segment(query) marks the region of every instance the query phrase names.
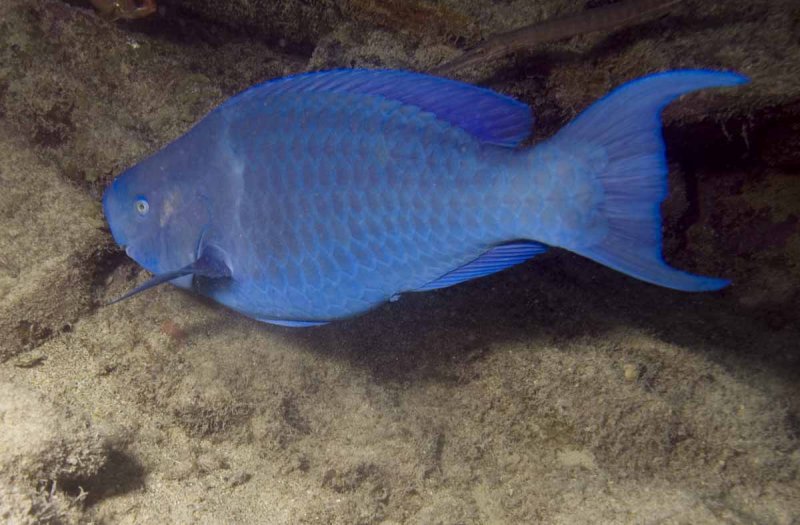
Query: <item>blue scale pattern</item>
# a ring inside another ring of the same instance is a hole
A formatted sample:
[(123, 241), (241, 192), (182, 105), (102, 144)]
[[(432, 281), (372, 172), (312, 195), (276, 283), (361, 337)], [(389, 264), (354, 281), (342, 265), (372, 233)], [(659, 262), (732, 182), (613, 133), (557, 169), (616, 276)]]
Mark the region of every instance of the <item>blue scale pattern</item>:
[(508, 211), (499, 206), (494, 188), (505, 163), (512, 159), (507, 148), (482, 143), (470, 134), (414, 106), (376, 96), (335, 93), (284, 93), (256, 101), (251, 111), (237, 111), (228, 122), (224, 143), (230, 147), (232, 156), (242, 161), (243, 198), (234, 206), (216, 211), (215, 220), (223, 231), (242, 230), (238, 240), (223, 247), (237, 261), (232, 286), (215, 290), (215, 298), (242, 312), (259, 318), (325, 320), (363, 311), (385, 301), (398, 292), (415, 290), (481, 255), (494, 244), (508, 240), (499, 225), (508, 223)]

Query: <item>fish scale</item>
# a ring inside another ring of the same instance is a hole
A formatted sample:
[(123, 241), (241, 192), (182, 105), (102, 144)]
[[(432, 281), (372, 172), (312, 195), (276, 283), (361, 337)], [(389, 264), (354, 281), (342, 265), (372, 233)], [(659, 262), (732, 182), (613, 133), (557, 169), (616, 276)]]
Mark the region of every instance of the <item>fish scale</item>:
[[(251, 158), (251, 165), (259, 163), (264, 171), (248, 171), (247, 175), (260, 180), (268, 179), (271, 173), (283, 173), (292, 182), (287, 192), (298, 191), (322, 191), (328, 186), (335, 186), (334, 192), (365, 193), (368, 188), (351, 182), (364, 179), (358, 169), (358, 160), (352, 161), (356, 149), (344, 147), (335, 158), (329, 158), (325, 169), (316, 169), (308, 163), (281, 165), (266, 159)], [(358, 223), (362, 217), (348, 214), (343, 216), (332, 214), (325, 194), (321, 199), (307, 199), (298, 206), (308, 212), (313, 210), (316, 218), (307, 218), (314, 223), (314, 230), (320, 234), (314, 251), (306, 252), (308, 262), (319, 260), (325, 264), (326, 274), (339, 276), (339, 283), (352, 284), (358, 265), (341, 244), (341, 236), (334, 233), (337, 226), (349, 233), (353, 233), (349, 223)], [(402, 198), (413, 190), (413, 185), (404, 184), (403, 165), (389, 163), (384, 184), (372, 188), (371, 196), (381, 196), (373, 204), (388, 222), (389, 229), (401, 230)], [(268, 242), (265, 246), (253, 245), (254, 250), (274, 253), (275, 258), (284, 262), (283, 269), (287, 276), (286, 285), (293, 295), (304, 294), (307, 299), (317, 293), (318, 283), (306, 276), (314, 273), (313, 262), (305, 266), (300, 253), (280, 250), (276, 242)], [(410, 248), (425, 249), (419, 242), (402, 243), (400, 235), (386, 236), (387, 228), (381, 223), (364, 242), (372, 248), (372, 257), (390, 268), (407, 258), (414, 259)], [(326, 126), (327, 133), (342, 136), (329, 128), (331, 120), (325, 116), (345, 113), (344, 107), (353, 103), (348, 97), (338, 101), (324, 100), (287, 100), (283, 96), (282, 104), (295, 102), (305, 111), (318, 116)], [(406, 111), (393, 114), (397, 122), (392, 131), (398, 141), (414, 143), (417, 114)], [(371, 113), (363, 106), (358, 119), (350, 118), (342, 131), (353, 133), (344, 144), (368, 142), (360, 124), (370, 122)], [(274, 305), (289, 302), (276, 289), (270, 294), (273, 304), (261, 304), (256, 307), (276, 312), (278, 317), (306, 317), (312, 314), (305, 311), (277, 310)], [(308, 142), (307, 148), (313, 150), (312, 144), (321, 142), (326, 137), (308, 124), (310, 128), (302, 129), (303, 134), (296, 137), (287, 134), (286, 143), (295, 149), (298, 142)], [(270, 129), (285, 130), (296, 116), (295, 111), (278, 114), (283, 118), (269, 123)], [(419, 162), (419, 158), (408, 154), (410, 147), (392, 149), (392, 157), (395, 162)], [(358, 291), (353, 297), (340, 296), (338, 303), (376, 301)], [(290, 240), (306, 236), (302, 226), (295, 223), (284, 236)], [(238, 151), (243, 158), (258, 157), (259, 153), (247, 151)], [(386, 107), (377, 100), (375, 106), (375, 111), (384, 111)], [(297, 211), (287, 210), (285, 217), (298, 217)], [(369, 258), (362, 258), (360, 265), (371, 266)], [(277, 235), (266, 235), (267, 240), (280, 239)], [(405, 186), (406, 191), (397, 191), (397, 185)], [(411, 163), (408, 172), (420, 166)], [(322, 216), (330, 218), (330, 222), (322, 220)], [(384, 125), (384, 137), (389, 130)], [(271, 205), (269, 200), (261, 204)], [(317, 184), (307, 184), (310, 180)]]
[(737, 74), (706, 71), (678, 71), (647, 77), (622, 86), (584, 112), (552, 138), (529, 149), (519, 145), (531, 133), (531, 110), (518, 102), (485, 89), (450, 80), (401, 71), (340, 70), (283, 78), (256, 86), (222, 104), (186, 134), (118, 177), (104, 195), (104, 210), (114, 237), (135, 260), (157, 275), (124, 298), (165, 281), (194, 290), (255, 319), (294, 326), (308, 326), (361, 313), (403, 293), (436, 289), (494, 273), (542, 253), (548, 245), (566, 248), (645, 281), (686, 291), (716, 290), (728, 283), (724, 280), (691, 275), (668, 267), (661, 256), (659, 204), (665, 196), (666, 166), (658, 116), (665, 105), (683, 93), (708, 87), (738, 85), (746, 80)]

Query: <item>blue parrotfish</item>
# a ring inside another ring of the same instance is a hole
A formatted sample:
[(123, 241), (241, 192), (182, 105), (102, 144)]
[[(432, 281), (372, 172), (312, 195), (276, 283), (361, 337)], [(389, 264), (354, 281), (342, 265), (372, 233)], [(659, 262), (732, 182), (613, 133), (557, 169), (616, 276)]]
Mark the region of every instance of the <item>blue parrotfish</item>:
[(727, 286), (727, 280), (690, 274), (667, 266), (662, 256), (660, 205), (667, 193), (667, 168), (660, 116), (662, 108), (681, 95), (704, 88), (734, 86), (748, 81), (739, 73), (702, 70), (677, 70), (639, 78), (613, 90), (548, 139), (530, 147), (520, 145), (532, 134), (533, 116), (529, 106), (489, 89), (405, 70), (344, 70), (300, 74), (264, 82), (223, 102), (178, 139), (118, 176), (104, 193), (103, 208), (114, 238), (132, 259), (155, 276), (122, 298), (166, 282), (195, 291), (258, 321), (291, 326), (313, 326), (363, 313), (405, 293), (439, 289), (494, 273), (530, 259), (552, 247), (564, 248), (640, 280), (681, 291), (713, 291)]

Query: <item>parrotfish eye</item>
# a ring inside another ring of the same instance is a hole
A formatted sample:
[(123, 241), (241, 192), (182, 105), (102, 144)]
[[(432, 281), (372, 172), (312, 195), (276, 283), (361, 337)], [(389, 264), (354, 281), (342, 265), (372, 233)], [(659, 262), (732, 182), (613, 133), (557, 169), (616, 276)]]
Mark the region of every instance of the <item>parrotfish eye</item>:
[(134, 206), (137, 213), (141, 216), (143, 216), (147, 214), (149, 210), (149, 204), (144, 197), (139, 197), (135, 202)]

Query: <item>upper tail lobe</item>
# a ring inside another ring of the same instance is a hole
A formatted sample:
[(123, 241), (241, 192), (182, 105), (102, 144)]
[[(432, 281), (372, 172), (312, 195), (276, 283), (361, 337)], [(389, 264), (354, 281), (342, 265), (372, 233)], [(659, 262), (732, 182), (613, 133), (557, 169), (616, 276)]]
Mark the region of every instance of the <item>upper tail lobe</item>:
[(730, 283), (726, 280), (694, 275), (669, 267), (662, 258), (662, 243), (660, 205), (666, 195), (667, 169), (661, 132), (660, 113), (667, 104), (683, 94), (704, 88), (739, 85), (748, 81), (746, 77), (733, 73), (698, 70), (681, 70), (652, 75), (625, 84), (594, 104), (547, 142), (549, 146), (578, 155), (584, 150), (602, 156), (602, 162), (592, 159), (577, 159), (589, 168), (601, 194), (596, 199), (597, 222), (603, 223), (602, 234), (584, 235), (577, 231), (571, 244), (563, 247), (644, 281), (683, 291), (705, 291), (721, 289)]

